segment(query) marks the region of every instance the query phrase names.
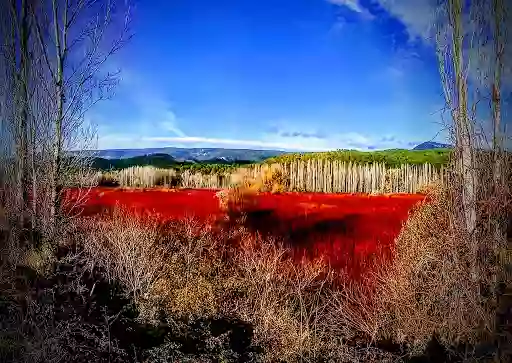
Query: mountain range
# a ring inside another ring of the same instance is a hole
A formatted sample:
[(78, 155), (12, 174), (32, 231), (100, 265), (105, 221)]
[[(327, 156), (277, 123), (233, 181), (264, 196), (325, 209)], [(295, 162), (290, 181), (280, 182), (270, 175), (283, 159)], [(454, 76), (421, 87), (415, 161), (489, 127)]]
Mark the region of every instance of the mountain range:
[(420, 144), (413, 148), (412, 150), (422, 150), (441, 149), (449, 148), (453, 147), (451, 145), (435, 142), (429, 141)]
[(224, 161), (229, 163), (241, 161), (248, 161), (255, 162), (262, 161), (266, 159), (286, 153), (285, 151), (273, 150), (234, 149), (212, 148), (187, 148), (166, 147), (162, 148), (128, 149), (120, 149), (100, 150), (92, 152), (95, 157), (106, 159), (124, 159), (156, 154), (165, 154), (170, 156), (178, 162), (201, 162), (215, 160), (220, 162)]
[[(130, 159), (130, 164), (136, 161), (144, 164), (146, 159), (151, 156), (152, 162), (162, 163), (166, 165), (176, 163), (202, 163), (206, 162), (218, 164), (222, 164), (259, 162), (267, 159), (273, 157), (288, 153), (288, 152), (280, 150), (229, 149), (219, 148), (187, 148), (165, 147), (163, 148), (127, 149), (115, 149), (91, 151), (97, 161), (102, 164), (124, 164), (123, 160)], [(450, 145), (430, 141), (419, 144), (411, 150), (425, 150), (445, 148), (450, 148)]]

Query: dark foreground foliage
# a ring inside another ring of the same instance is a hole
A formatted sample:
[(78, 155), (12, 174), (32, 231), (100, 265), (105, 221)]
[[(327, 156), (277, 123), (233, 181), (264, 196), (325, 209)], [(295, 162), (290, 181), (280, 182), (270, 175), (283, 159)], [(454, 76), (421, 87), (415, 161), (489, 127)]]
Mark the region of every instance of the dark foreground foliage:
[(0, 362), (173, 362), (177, 361), (184, 362), (245, 362), (256, 361), (257, 348), (251, 347), (252, 328), (242, 322), (222, 319), (187, 321), (162, 318), (159, 323), (150, 325), (140, 322), (134, 302), (117, 282), (108, 282), (100, 268), (90, 273), (84, 266), (77, 251), (60, 248), (59, 259), (47, 277), (25, 267), (18, 267), (14, 270), (2, 270), (0, 301)]

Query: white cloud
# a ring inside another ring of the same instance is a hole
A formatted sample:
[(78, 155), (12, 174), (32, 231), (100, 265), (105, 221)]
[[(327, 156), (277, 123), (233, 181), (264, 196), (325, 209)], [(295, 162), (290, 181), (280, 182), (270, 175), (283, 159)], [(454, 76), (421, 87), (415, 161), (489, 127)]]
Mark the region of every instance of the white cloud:
[(386, 68), (385, 73), (388, 76), (394, 79), (399, 79), (403, 78), (404, 74), (404, 70), (396, 66), (390, 66)]
[[(436, 46), (436, 32), (448, 33), (448, 19), (438, 4), (437, 0), (375, 0), (380, 6), (404, 25), (411, 41), (421, 40), (427, 45)], [(472, 49), (468, 49), (467, 53), (470, 60), (469, 65), (469, 76), (472, 81), (485, 84), (492, 82), (493, 76), (494, 49), (486, 34), (482, 33), (479, 25), (466, 13), (462, 17), (463, 28), (466, 32), (466, 36), (471, 39), (474, 44)], [(512, 87), (512, 47), (504, 47), (502, 80), (505, 87)], [(512, 13), (512, 2), (507, 1), (503, 3), (506, 8), (505, 13)], [(512, 21), (507, 21), (505, 34), (512, 34)], [(492, 10), (484, 7), (480, 12), (485, 14)], [(493, 6), (490, 1), (486, 6)]]
[(269, 135), (260, 139), (238, 139), (205, 137), (199, 136), (170, 137), (162, 136), (142, 136), (126, 134), (108, 134), (100, 137), (99, 144), (99, 149), (136, 148), (164, 147), (168, 146), (189, 147), (213, 147), (236, 148), (277, 149), (281, 150), (300, 151), (326, 151), (340, 149), (373, 150), (396, 148), (409, 148), (418, 142), (412, 142), (409, 140), (402, 140), (393, 135), (386, 135), (382, 137), (371, 137), (355, 133), (346, 133), (344, 134), (336, 134), (323, 138), (317, 138), (306, 136), (298, 136), (291, 138), (287, 136), (273, 135)]
[(364, 10), (359, 3), (358, 0), (328, 0), (330, 3), (341, 6), (345, 6), (350, 9), (354, 11), (359, 13), (363, 13), (365, 11)]
[(98, 138), (98, 142), (97, 149), (101, 150), (114, 149), (130, 149), (147, 148), (154, 147), (154, 143), (144, 140), (140, 137), (135, 135), (129, 134), (100, 134)]
[(160, 122), (160, 124), (161, 128), (167, 131), (169, 131), (180, 137), (186, 137), (186, 135), (177, 125), (177, 119), (175, 113), (171, 111), (167, 111), (165, 114), (164, 120)]
[[(359, 0), (326, 0), (330, 3), (339, 6), (345, 7), (359, 14), (364, 18), (370, 20), (374, 18), (372, 14), (365, 8), (360, 4)], [(336, 31), (336, 32), (340, 31), (343, 27), (345, 23), (342, 17), (334, 24), (332, 31)]]
[(146, 135), (157, 133), (156, 135), (186, 137), (186, 133), (179, 124), (184, 122), (178, 118), (174, 112), (175, 106), (165, 95), (165, 90), (150, 81), (139, 73), (128, 70), (128, 78), (123, 80), (121, 87), (128, 101), (135, 110), (129, 123), (131, 127), (131, 132)]
[[(401, 21), (405, 26), (409, 35), (412, 39), (420, 38), (425, 39), (429, 37), (435, 17), (436, 4), (436, 0), (373, 0), (378, 4), (392, 16)], [(370, 14), (360, 3), (360, 0), (327, 0), (329, 3), (346, 7), (356, 12), (363, 14)]]
[[(313, 147), (296, 142), (281, 142), (258, 140), (234, 139), (214, 138), (206, 137), (190, 136), (188, 137), (148, 137), (144, 138), (144, 141), (161, 144), (165, 144), (169, 145), (176, 144), (199, 144), (217, 147), (226, 147), (226, 146), (238, 148), (246, 147), (251, 148), (259, 148), (280, 149), (314, 151), (320, 149), (314, 146)], [(329, 149), (321, 149), (325, 150)]]
[(427, 39), (431, 35), (432, 27), (434, 23), (436, 6), (435, 0), (376, 0), (382, 8), (386, 10), (391, 15), (397, 18), (404, 24), (411, 39)]
[(305, 139), (324, 139), (327, 137), (325, 133), (317, 129), (309, 127), (302, 127), (298, 128), (285, 122), (280, 125), (282, 126), (273, 126), (268, 129), (268, 137), (273, 137), (278, 136), (283, 138), (292, 139), (302, 138)]

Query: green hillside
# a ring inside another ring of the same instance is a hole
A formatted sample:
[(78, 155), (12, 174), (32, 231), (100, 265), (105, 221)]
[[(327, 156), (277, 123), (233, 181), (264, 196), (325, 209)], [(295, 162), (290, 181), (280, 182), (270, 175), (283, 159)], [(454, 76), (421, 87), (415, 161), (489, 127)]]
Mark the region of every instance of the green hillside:
[[(368, 152), (352, 150), (343, 150), (324, 152), (294, 153), (285, 154), (267, 159), (263, 163), (287, 163), (299, 160), (303, 161), (320, 159), (333, 161), (337, 160), (341, 161), (365, 164), (379, 163), (383, 163), (390, 167), (396, 167), (402, 164), (420, 164), (429, 163), (435, 166), (439, 167), (447, 164), (450, 153), (450, 149), (415, 150), (394, 149), (392, 150)], [(214, 159), (206, 161), (188, 162), (177, 161), (171, 156), (167, 154), (150, 154), (152, 155), (138, 156), (129, 158), (117, 159), (113, 159), (95, 158), (93, 162), (93, 168), (101, 170), (118, 170), (134, 166), (152, 166), (165, 169), (172, 168), (181, 171), (190, 170), (194, 172), (200, 172), (204, 174), (217, 173), (225, 173), (242, 166), (257, 163), (249, 161), (242, 161), (232, 162), (221, 159)]]
[(299, 153), (287, 154), (267, 159), (266, 162), (271, 163), (275, 162), (280, 163), (285, 163), (300, 160), (305, 161), (315, 159), (320, 159), (334, 161), (336, 160), (348, 162), (363, 163), (361, 164), (383, 163), (390, 167), (395, 167), (404, 164), (420, 164), (429, 163), (438, 167), (447, 164), (451, 150), (447, 149), (415, 150), (394, 149), (389, 150), (368, 152), (352, 150), (341, 150), (325, 152), (319, 152)]
[(127, 168), (133, 166), (146, 166), (150, 165), (159, 168), (170, 168), (174, 166), (176, 162), (172, 157), (166, 154), (154, 154), (152, 155), (138, 156), (130, 158), (118, 159), (108, 159), (96, 157), (93, 161), (93, 168), (102, 170), (117, 169), (115, 170)]
[(225, 172), (252, 163), (251, 161), (245, 161), (229, 162), (222, 159), (215, 159), (204, 162), (181, 162), (176, 160), (171, 156), (167, 154), (150, 154), (152, 155), (138, 156), (129, 158), (117, 159), (94, 158), (92, 165), (92, 168), (105, 171), (108, 170), (119, 170), (136, 166), (153, 166), (157, 168), (168, 169), (172, 168), (181, 171), (190, 170), (194, 172), (200, 172), (204, 174)]

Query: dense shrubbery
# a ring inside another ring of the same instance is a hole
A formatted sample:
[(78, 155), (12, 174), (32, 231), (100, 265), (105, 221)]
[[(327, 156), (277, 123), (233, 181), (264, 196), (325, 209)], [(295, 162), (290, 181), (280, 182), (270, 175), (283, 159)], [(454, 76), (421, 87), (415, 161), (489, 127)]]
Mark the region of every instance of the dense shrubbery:
[(178, 161), (168, 154), (153, 154), (149, 155), (120, 159), (114, 159), (94, 158), (92, 164), (92, 168), (105, 171), (110, 170), (119, 170), (137, 166), (152, 166), (156, 168), (167, 169), (171, 168), (181, 172), (188, 170), (192, 172), (199, 172), (204, 174), (221, 173), (228, 172), (240, 167), (252, 163), (249, 161), (244, 161), (230, 162), (222, 160), (213, 160), (205, 162), (188, 162)]

